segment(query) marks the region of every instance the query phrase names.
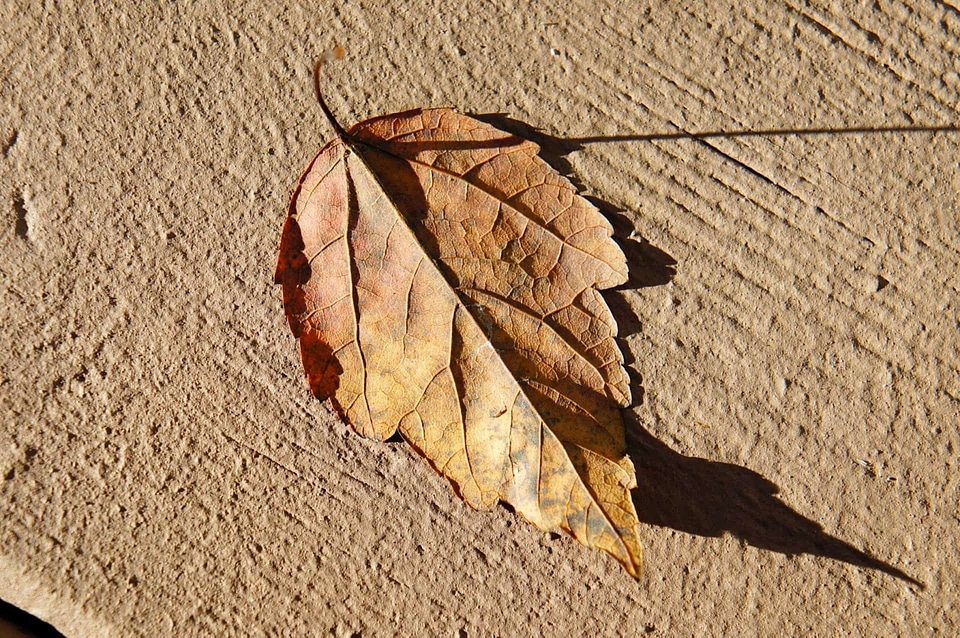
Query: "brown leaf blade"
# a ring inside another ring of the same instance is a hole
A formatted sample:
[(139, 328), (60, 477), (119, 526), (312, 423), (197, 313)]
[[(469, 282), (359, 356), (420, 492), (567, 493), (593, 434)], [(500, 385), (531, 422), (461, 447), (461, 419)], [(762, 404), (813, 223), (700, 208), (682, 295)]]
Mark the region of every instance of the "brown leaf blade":
[(559, 175), (537, 157), (538, 146), (447, 108), (413, 111), (367, 120), (323, 148), (307, 169), (291, 201), (275, 278), (283, 286), (285, 310), (301, 352), (311, 390), (321, 399), (329, 397), (338, 413), (361, 435), (383, 440), (398, 430), (445, 477), (472, 508), (489, 508), (502, 499), (543, 530), (563, 529), (583, 543), (611, 553), (633, 576), (639, 576), (642, 554), (630, 489), (635, 486), (635, 472), (624, 452), (623, 424), (617, 407), (630, 404), (629, 384), (615, 340), (617, 324), (597, 290), (626, 282), (626, 264), (608, 222)]

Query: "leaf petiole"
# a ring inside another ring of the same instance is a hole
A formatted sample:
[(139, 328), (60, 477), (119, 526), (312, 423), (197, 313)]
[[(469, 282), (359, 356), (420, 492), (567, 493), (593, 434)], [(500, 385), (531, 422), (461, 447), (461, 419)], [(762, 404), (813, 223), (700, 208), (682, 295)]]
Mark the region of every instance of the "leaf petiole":
[(327, 105), (322, 96), (320, 89), (320, 69), (326, 57), (321, 57), (316, 62), (313, 75), (315, 94), (318, 102), (326, 118), (333, 128), (337, 136), (341, 139), (348, 137), (346, 132), (336, 119)]

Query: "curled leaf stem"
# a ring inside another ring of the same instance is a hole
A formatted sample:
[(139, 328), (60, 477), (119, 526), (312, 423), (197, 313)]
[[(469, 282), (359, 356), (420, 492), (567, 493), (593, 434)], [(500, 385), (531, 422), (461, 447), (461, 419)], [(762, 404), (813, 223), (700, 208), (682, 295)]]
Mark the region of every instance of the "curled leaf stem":
[(325, 116), (330, 124), (334, 129), (338, 137), (342, 139), (347, 136), (346, 132), (336, 119), (328, 106), (324, 100), (320, 88), (320, 69), (325, 59), (321, 58), (316, 61), (313, 74), (315, 94), (318, 102)]

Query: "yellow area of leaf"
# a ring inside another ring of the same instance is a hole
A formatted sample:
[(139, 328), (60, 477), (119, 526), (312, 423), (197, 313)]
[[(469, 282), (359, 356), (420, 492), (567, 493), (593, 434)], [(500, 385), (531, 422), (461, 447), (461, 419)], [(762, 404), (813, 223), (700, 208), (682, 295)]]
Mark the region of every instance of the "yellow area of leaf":
[(639, 577), (642, 559), (637, 517), (629, 491), (636, 485), (634, 468), (627, 456), (619, 407), (630, 404), (628, 379), (615, 340), (616, 324), (598, 290), (626, 282), (626, 262), (607, 221), (566, 180), (537, 157), (538, 146), (446, 108), (393, 114), (359, 123), (318, 152), (293, 195), (282, 239), (276, 279), (283, 286), (285, 311), (299, 343), (310, 388), (320, 399), (330, 398), (335, 409), (360, 435), (383, 440), (399, 431), (473, 508), (489, 508), (502, 499), (542, 530), (563, 529), (583, 543), (611, 553), (633, 575)]

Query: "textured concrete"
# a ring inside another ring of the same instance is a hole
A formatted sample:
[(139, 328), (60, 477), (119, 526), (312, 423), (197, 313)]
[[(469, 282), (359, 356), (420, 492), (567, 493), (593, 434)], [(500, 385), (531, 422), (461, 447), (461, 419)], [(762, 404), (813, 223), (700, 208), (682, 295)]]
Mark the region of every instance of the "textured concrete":
[[(208, 3), (19, 3), (3, 0), (0, 43), (0, 597), (48, 621), (69, 636), (109, 635), (638, 635), (950, 635), (960, 620), (960, 433), (960, 12), (946, 2), (747, 3), (685, 9), (686, 3), (554, 2), (433, 3), (429, 1), (254, 4), (236, 14)], [(331, 133), (312, 97), (310, 62), (337, 43), (348, 56), (327, 69), (327, 100), (344, 123), (417, 106), (452, 105), (528, 135), (609, 214), (631, 262), (632, 284), (606, 296), (618, 317), (638, 405), (625, 412), (640, 484), (636, 494), (647, 558), (644, 578), (637, 584), (611, 559), (564, 537), (542, 534), (504, 508), (474, 513), (403, 443), (374, 443), (355, 436), (308, 393), (271, 276), (287, 200), (306, 163)]]

